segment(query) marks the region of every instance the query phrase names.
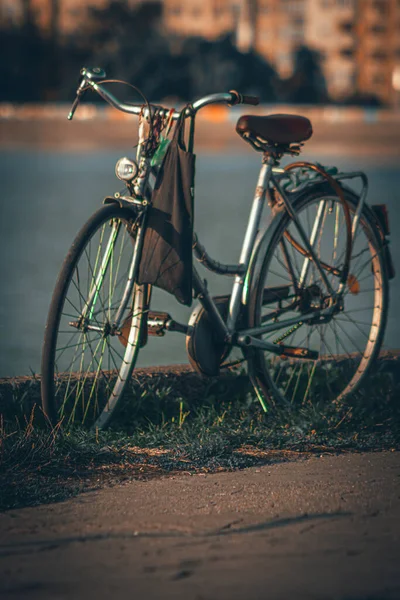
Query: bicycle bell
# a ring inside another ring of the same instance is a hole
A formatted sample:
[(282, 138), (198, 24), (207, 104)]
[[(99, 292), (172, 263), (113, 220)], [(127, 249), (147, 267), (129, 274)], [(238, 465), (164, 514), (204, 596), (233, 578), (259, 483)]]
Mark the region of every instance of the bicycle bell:
[(115, 171), (116, 176), (121, 180), (127, 182), (132, 181), (137, 175), (138, 171), (138, 167), (137, 163), (133, 160), (126, 157), (122, 157), (124, 158), (119, 159), (116, 164)]

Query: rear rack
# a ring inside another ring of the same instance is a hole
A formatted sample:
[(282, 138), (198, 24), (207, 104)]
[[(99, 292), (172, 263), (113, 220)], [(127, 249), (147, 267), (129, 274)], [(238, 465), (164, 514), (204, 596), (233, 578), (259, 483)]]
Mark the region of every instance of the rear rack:
[[(279, 181), (281, 187), (286, 191), (290, 193), (297, 193), (308, 187), (317, 183), (321, 183), (326, 180), (318, 173), (309, 169), (300, 167), (296, 169), (294, 166), (296, 163), (289, 165), (285, 168), (273, 167), (272, 171)], [(321, 167), (334, 179), (338, 181), (342, 181), (359, 178), (362, 183), (362, 188), (360, 194), (360, 202), (363, 204), (367, 195), (368, 189), (368, 179), (365, 173), (361, 171), (340, 172), (335, 166), (324, 166), (319, 163), (315, 162), (315, 165)], [(291, 167), (290, 171), (286, 170)]]

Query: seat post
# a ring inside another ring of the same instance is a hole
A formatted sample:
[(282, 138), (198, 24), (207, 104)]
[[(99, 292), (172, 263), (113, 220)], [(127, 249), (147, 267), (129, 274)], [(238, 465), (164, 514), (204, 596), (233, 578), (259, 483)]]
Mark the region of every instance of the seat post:
[(264, 153), (263, 158), (250, 214), (240, 256), (239, 260), (239, 264), (245, 274), (236, 275), (233, 286), (231, 295), (227, 325), (230, 332), (234, 332), (239, 313), (244, 283), (252, 254), (257, 234), (259, 229), (262, 213), (265, 202), (266, 192), (268, 188), (273, 166), (276, 164), (276, 159), (270, 154)]

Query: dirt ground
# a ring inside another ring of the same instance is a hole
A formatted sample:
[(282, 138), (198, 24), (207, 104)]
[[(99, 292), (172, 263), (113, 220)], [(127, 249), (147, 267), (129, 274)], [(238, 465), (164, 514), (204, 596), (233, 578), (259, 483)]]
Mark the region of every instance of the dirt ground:
[(0, 595), (1, 599), (110, 598), (221, 600), (289, 599), (396, 600), (400, 598), (400, 452), (320, 455), (289, 462), (278, 462), (240, 471), (213, 474), (184, 474), (143, 481), (134, 481), (82, 495), (62, 503), (9, 511), (0, 516)]

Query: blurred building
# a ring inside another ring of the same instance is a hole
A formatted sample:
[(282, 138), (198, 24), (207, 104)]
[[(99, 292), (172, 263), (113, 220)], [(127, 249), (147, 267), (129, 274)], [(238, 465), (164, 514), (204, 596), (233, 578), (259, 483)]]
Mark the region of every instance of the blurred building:
[(84, 2), (77, 0), (30, 0), (32, 15), (36, 23), (42, 31), (51, 32), (56, 28), (59, 36), (68, 36), (83, 30), (88, 24), (88, 19), (89, 9), (93, 7), (101, 9), (109, 4), (108, 0), (87, 0)]
[(256, 7), (257, 12), (254, 49), (272, 63), (281, 77), (288, 77), (292, 72), (294, 50), (299, 46), (305, 44), (305, 28), (306, 0), (257, 0)]
[(201, 36), (211, 40), (234, 31), (238, 48), (243, 51), (254, 50), (267, 58), (275, 67), (281, 76), (286, 76), (290, 74), (292, 66), (292, 54), (295, 47), (304, 41), (304, 17), (306, 0), (164, 0), (164, 19), (167, 30), (173, 34), (187, 36)]
[(362, 92), (366, 93), (372, 91), (384, 100), (395, 104), (395, 92), (392, 80), (396, 65), (400, 65), (400, 0), (358, 0), (357, 5), (358, 9), (354, 23), (355, 54), (357, 87)]
[(336, 99), (345, 96), (354, 91), (357, 81), (357, 75), (355, 29), (355, 21), (358, 10), (355, 2), (351, 0), (308, 0), (306, 10), (305, 39), (309, 46), (320, 51), (323, 62), (323, 68), (329, 94)]
[(164, 19), (167, 30), (173, 34), (181, 36), (199, 36), (211, 40), (216, 39), (229, 32), (233, 31), (235, 24), (235, 12), (237, 3), (233, 0), (192, 0), (188, 2), (184, 0), (164, 0)]
[(400, 0), (308, 0), (307, 7), (305, 38), (307, 45), (321, 51), (324, 62), (324, 72), (331, 96), (337, 98), (348, 95), (350, 91), (357, 91), (362, 94), (374, 94), (387, 103), (393, 101), (392, 75), (395, 65), (400, 62)]
[(174, 34), (186, 36), (202, 36), (212, 40), (229, 32), (235, 32), (239, 49), (244, 50), (254, 49), (271, 62), (283, 78), (292, 73), (294, 49), (303, 44), (320, 52), (329, 94), (336, 99), (348, 96), (356, 92), (375, 95), (385, 102), (393, 102), (392, 76), (395, 65), (400, 63), (400, 0), (164, 0), (164, 17), (167, 30)]
[[(375, 94), (385, 102), (393, 102), (392, 76), (396, 65), (400, 65), (400, 0), (161, 0), (164, 8), (164, 28), (170, 35), (179, 37), (198, 36), (213, 40), (230, 33), (235, 36), (237, 47), (242, 51), (254, 50), (266, 58), (277, 70), (281, 78), (290, 76), (293, 69), (293, 53), (298, 46), (305, 45), (320, 52), (329, 94), (336, 100), (354, 93)], [(69, 36), (90, 26), (89, 9), (93, 7), (100, 9), (108, 4), (108, 0), (0, 0), (0, 26), (22, 24), (29, 8), (33, 18), (42, 30), (50, 35)], [(119, 0), (133, 6), (147, 0)]]
[(24, 4), (22, 1), (8, 0), (0, 0), (0, 24), (2, 27), (9, 26), (16, 26), (20, 25), (23, 21)]
[[(79, 30), (83, 31), (90, 26), (90, 21), (89, 17), (91, 8), (102, 9), (110, 4), (110, 0), (0, 0), (0, 25), (20, 25), (30, 17), (40, 30), (46, 34), (54, 33), (55, 28), (57, 32), (61, 37), (75, 34)], [(129, 6), (134, 6), (147, 0), (120, 0)]]

